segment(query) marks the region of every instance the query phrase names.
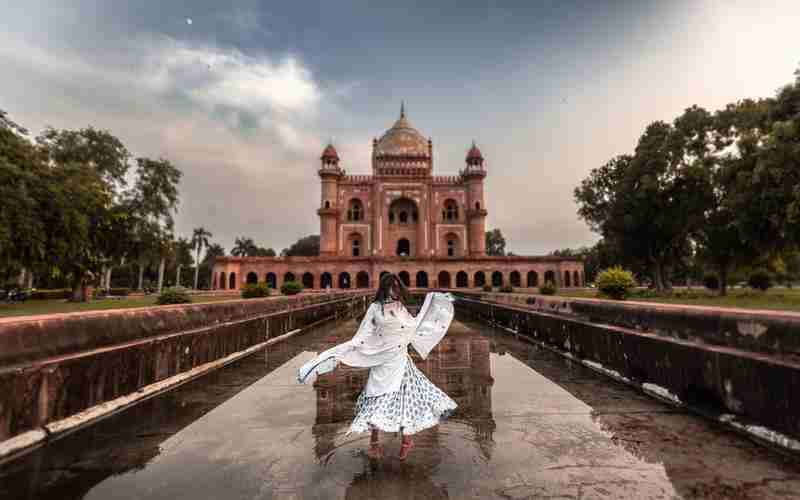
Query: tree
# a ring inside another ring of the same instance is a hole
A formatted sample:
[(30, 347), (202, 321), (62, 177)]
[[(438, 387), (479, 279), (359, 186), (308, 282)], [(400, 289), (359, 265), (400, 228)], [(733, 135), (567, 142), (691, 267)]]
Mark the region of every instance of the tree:
[(209, 263), (213, 264), (213, 261), (218, 257), (225, 257), (225, 250), (220, 244), (213, 243), (208, 246), (206, 252), (203, 263)]
[(255, 252), (255, 256), (260, 257), (275, 257), (276, 253), (274, 249), (272, 248), (257, 247), (256, 251)]
[[(562, 257), (574, 257), (581, 258), (584, 263), (584, 267), (585, 281), (588, 283), (593, 282), (600, 271), (614, 267), (621, 267), (623, 264), (623, 260), (616, 250), (614, 246), (601, 238), (596, 244), (591, 247), (582, 247), (575, 249), (566, 248), (553, 251), (551, 255)], [(632, 269), (633, 274), (640, 274), (642, 269)]]
[(212, 243), (207, 248), (205, 256), (201, 265), (204, 267), (203, 275), (208, 276), (209, 280), (206, 286), (211, 289), (214, 280), (213, 274), (214, 263), (217, 257), (225, 257), (225, 250), (220, 244)]
[(73, 300), (81, 300), (87, 297), (85, 290), (89, 281), (100, 272), (108, 261), (123, 256), (130, 228), (131, 214), (126, 209), (116, 188), (125, 185), (130, 156), (121, 141), (106, 131), (100, 131), (90, 127), (76, 131), (47, 129), (37, 138), (37, 143), (48, 160), (49, 168), (40, 175), (41, 184), (47, 190), (45, 199), (39, 200), (40, 219), (47, 230), (46, 254), (51, 265), (66, 271), (72, 278)]
[(500, 229), (494, 229), (485, 233), (485, 240), (486, 254), (492, 256), (502, 256), (506, 254), (505, 247), (506, 249), (506, 241)]
[(750, 154), (751, 149), (743, 142), (741, 147), (732, 148), (743, 134), (750, 134), (755, 123), (752, 119), (753, 101), (746, 101), (712, 114), (696, 106), (689, 108), (675, 120), (676, 133), (683, 142), (686, 161), (694, 163), (699, 169), (699, 182), (697, 187), (702, 200), (702, 209), (698, 212), (703, 221), (694, 228), (691, 238), (697, 243), (696, 260), (714, 269), (719, 277), (718, 291), (723, 297), (727, 292), (730, 272), (737, 266), (758, 256), (754, 242), (743, 235), (740, 226), (740, 214), (735, 204), (745, 186), (737, 181), (740, 168)]
[(320, 239), (319, 235), (310, 235), (300, 239), (289, 247), (281, 252), (281, 255), (286, 256), (318, 256), (320, 248)]
[[(172, 233), (174, 225), (173, 213), (177, 210), (178, 200), (178, 186), (182, 173), (166, 159), (153, 160), (145, 157), (137, 159), (136, 181), (127, 201), (127, 205), (136, 218), (136, 227), (134, 233), (134, 241), (130, 248), (136, 251), (140, 262), (140, 269), (149, 258), (156, 258), (159, 262), (158, 292), (163, 286), (163, 273), (172, 242), (174, 238)], [(140, 270), (140, 287), (142, 271)]]
[(194, 289), (198, 288), (199, 273), (200, 265), (200, 254), (203, 248), (204, 247), (208, 247), (209, 243), (209, 238), (213, 237), (213, 234), (208, 231), (203, 227), (199, 227), (194, 229), (192, 237), (192, 246), (195, 250), (195, 266), (194, 285)]
[(230, 253), (234, 256), (240, 257), (249, 256), (254, 256), (258, 248), (253, 239), (251, 238), (242, 236), (235, 239), (234, 247)]
[(702, 184), (701, 169), (693, 163), (684, 161), (682, 144), (672, 125), (662, 122), (655, 122), (649, 125), (639, 140), (633, 156), (618, 156), (589, 175), (575, 191), (575, 198), (579, 206), (578, 214), (597, 232), (621, 252), (626, 260), (645, 265), (656, 289), (660, 291), (670, 288), (671, 269), (684, 257), (690, 233), (701, 223), (702, 193), (697, 187)]
[(181, 286), (181, 269), (185, 266), (190, 266), (193, 262), (191, 252), (193, 248), (193, 244), (186, 238), (180, 237), (173, 243), (174, 261), (175, 261), (176, 273), (175, 286)]
[(0, 279), (5, 283), (20, 273), (23, 268), (30, 269), (46, 264), (46, 229), (40, 216), (40, 203), (47, 197), (46, 188), (40, 180), (48, 171), (42, 154), (28, 139), (26, 130), (12, 121), (4, 111), (0, 110)]

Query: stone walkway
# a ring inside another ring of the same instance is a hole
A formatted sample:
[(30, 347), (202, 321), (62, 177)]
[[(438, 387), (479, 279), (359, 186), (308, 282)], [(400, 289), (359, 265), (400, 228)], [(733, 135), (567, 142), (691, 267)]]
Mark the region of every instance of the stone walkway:
[(345, 436), (356, 398), (366, 379), (366, 371), (342, 367), (311, 385), (297, 385), (296, 369), (316, 352), (352, 336), (354, 321), (299, 336), (69, 437), (0, 470), (0, 498), (51, 499), (236, 499), (551, 498), (797, 498), (800, 487), (800, 462), (757, 445), (701, 419), (658, 402), (521, 340), (477, 326), (455, 323), (441, 345), (419, 367), (459, 403), (459, 411), (443, 425), (416, 435), (416, 445), (406, 463), (396, 460), (399, 436), (384, 435), (387, 457), (371, 461), (365, 454), (367, 435)]

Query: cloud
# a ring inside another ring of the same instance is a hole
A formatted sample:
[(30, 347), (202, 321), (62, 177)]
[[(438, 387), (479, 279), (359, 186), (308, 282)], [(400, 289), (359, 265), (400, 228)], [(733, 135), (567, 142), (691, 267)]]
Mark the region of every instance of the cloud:
[[(16, 119), (36, 131), (46, 124), (61, 128), (77, 128), (88, 124), (107, 129), (120, 137), (136, 155), (168, 158), (185, 173), (181, 182), (181, 204), (177, 218), (177, 230), (184, 235), (201, 224), (211, 229), (216, 239), (229, 249), (235, 236), (253, 236), (261, 245), (283, 248), (300, 236), (319, 231), (314, 210), (318, 200), (316, 166), (326, 133), (320, 133), (319, 109), (336, 107), (338, 98), (322, 88), (339, 88), (338, 82), (320, 83), (298, 57), (285, 54), (246, 54), (237, 49), (176, 40), (165, 36), (140, 35), (93, 53), (72, 51), (62, 46), (39, 46), (21, 38), (0, 38), (0, 64), (12, 70), (20, 79), (2, 84), (12, 101), (0, 103)], [(49, 91), (52, 98), (40, 98)]]
[(299, 113), (312, 113), (322, 97), (321, 91), (310, 72), (296, 57), (288, 56), (276, 61), (264, 55), (256, 57), (246, 55), (235, 49), (226, 49), (204, 46), (194, 46), (168, 39), (155, 43), (146, 40), (146, 83), (161, 92), (174, 91), (184, 93), (196, 101), (210, 107), (223, 106), (254, 112)]

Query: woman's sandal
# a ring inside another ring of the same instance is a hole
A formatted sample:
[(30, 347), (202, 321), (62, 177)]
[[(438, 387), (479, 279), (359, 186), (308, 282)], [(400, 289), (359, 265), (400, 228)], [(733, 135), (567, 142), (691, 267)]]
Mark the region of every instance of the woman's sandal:
[(405, 441), (401, 443), (400, 452), (399, 450), (398, 459), (403, 462), (408, 456), (411, 449), (414, 445), (413, 441), (410, 440), (406, 442)]
[(370, 447), (367, 453), (368, 457), (375, 459), (383, 457), (383, 446), (378, 442), (370, 442)]

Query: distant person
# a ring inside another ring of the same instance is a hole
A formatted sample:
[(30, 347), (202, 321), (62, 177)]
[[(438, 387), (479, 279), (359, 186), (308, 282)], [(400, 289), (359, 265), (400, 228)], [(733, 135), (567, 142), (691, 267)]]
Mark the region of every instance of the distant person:
[(412, 317), (402, 301), (408, 296), (405, 287), (395, 274), (387, 274), (381, 278), (376, 296), (352, 339), (340, 345), (327, 350), (301, 367), (297, 379), (303, 384), (311, 374), (322, 374), (332, 371), (339, 361), (353, 367), (370, 367), (368, 381), (356, 404), (356, 415), (347, 433), (371, 431), (369, 456), (375, 458), (382, 456), (383, 451), (379, 438), (379, 431), (402, 433), (402, 442), (398, 457), (404, 461), (413, 445), (411, 435), (436, 425), (454, 411), (458, 405), (441, 390), (429, 381), (415, 365), (408, 352), (408, 344), (412, 345), (424, 360), (446, 333), (454, 315), (453, 298), (450, 294), (434, 292), (428, 294), (417, 317)]

